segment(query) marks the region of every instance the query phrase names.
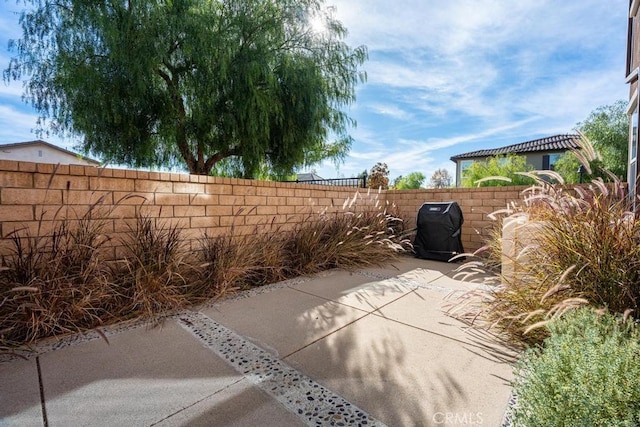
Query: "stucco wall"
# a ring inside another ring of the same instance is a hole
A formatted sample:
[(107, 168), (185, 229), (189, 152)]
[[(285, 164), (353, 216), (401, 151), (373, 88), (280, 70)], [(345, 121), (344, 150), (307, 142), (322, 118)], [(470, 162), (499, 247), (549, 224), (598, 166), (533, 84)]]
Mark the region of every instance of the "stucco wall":
[(41, 144), (32, 144), (30, 145), (7, 147), (0, 147), (0, 160), (8, 160), (30, 162), (36, 162), (58, 164), (92, 165), (90, 163), (78, 156), (72, 154), (68, 154), (54, 148)]
[[(631, 59), (628, 71), (632, 71), (636, 68), (640, 66), (640, 36), (640, 8), (633, 17), (631, 26), (632, 26), (631, 49)], [(625, 53), (621, 52), (621, 57)]]

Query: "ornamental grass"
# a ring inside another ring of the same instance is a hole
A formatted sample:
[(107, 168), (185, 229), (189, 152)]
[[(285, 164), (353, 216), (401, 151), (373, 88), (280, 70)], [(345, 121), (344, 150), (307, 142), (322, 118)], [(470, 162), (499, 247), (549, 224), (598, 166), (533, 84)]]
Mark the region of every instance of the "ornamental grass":
[[(501, 225), (497, 227), (493, 237), (475, 256), (474, 260), (463, 267), (460, 273), (483, 272), (487, 287), (466, 294), (450, 308), (450, 314), (477, 326), (488, 328), (497, 327), (511, 343), (528, 345), (541, 343), (548, 335), (545, 324), (577, 307), (588, 306), (606, 309), (614, 313), (637, 313), (640, 297), (640, 219), (633, 214), (626, 196), (625, 185), (614, 177), (607, 184), (600, 179), (583, 186), (566, 186), (559, 175), (551, 171), (539, 171), (525, 174), (535, 180), (536, 184), (524, 190), (524, 203), (520, 205), (514, 203), (493, 215), (497, 223), (516, 222), (515, 230), (521, 237), (515, 242), (503, 240)], [(514, 246), (514, 250), (503, 252), (507, 245)], [(583, 145), (588, 147), (588, 141), (583, 140)]]
[[(357, 193), (345, 202), (342, 211), (334, 213), (321, 212), (305, 216), (304, 221), (290, 224), (258, 224), (250, 235), (241, 235), (234, 226), (224, 235), (212, 236), (204, 234), (192, 248), (188, 245), (179, 226), (166, 224), (143, 213), (144, 204), (136, 209), (136, 218), (124, 229), (124, 237), (112, 239), (105, 226), (112, 212), (99, 200), (83, 215), (60, 215), (61, 207), (51, 221), (42, 215), (36, 229), (18, 229), (2, 237), (11, 241), (11, 247), (0, 259), (0, 352), (27, 346), (43, 338), (86, 331), (127, 319), (142, 318), (158, 319), (169, 312), (234, 292), (332, 268), (356, 268), (387, 263), (411, 244), (398, 235), (404, 223), (389, 212), (392, 206), (380, 206), (375, 195)], [(105, 258), (106, 249), (118, 248), (117, 260)]]

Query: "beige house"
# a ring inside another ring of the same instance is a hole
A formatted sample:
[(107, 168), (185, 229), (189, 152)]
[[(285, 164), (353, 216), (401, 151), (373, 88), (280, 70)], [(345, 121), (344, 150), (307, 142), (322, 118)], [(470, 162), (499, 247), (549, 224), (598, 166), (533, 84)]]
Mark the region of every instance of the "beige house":
[(628, 36), (627, 43), (626, 74), (626, 82), (630, 85), (629, 98), (629, 103), (627, 109), (627, 113), (629, 117), (629, 164), (628, 173), (629, 193), (632, 200), (634, 200), (640, 189), (637, 178), (639, 169), (637, 159), (639, 135), (639, 131), (638, 124), (639, 120), (638, 97), (638, 79), (640, 63), (640, 16), (639, 12), (640, 4), (640, 0), (629, 0)]
[(525, 156), (528, 164), (532, 165), (535, 170), (553, 170), (554, 163), (567, 151), (580, 148), (580, 139), (579, 135), (573, 134), (562, 134), (524, 142), (498, 148), (479, 150), (461, 154), (451, 157), (451, 160), (456, 163), (456, 186), (460, 186), (462, 181), (463, 172), (467, 168), (475, 161), (484, 161), (491, 157), (502, 155), (513, 154)]
[(32, 141), (6, 144), (0, 144), (0, 160), (10, 160), (43, 163), (83, 165), (96, 166), (100, 166), (100, 162), (70, 151), (41, 140)]

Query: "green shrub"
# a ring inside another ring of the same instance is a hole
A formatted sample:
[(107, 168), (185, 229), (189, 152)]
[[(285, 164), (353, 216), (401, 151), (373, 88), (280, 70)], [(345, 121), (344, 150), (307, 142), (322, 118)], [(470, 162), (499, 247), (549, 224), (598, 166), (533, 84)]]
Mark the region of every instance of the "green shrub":
[(539, 348), (527, 350), (518, 365), (514, 387), (518, 402), (513, 412), (513, 425), (519, 426), (640, 426), (640, 347), (640, 329), (631, 321), (622, 321), (621, 317), (608, 314), (601, 315), (589, 308), (580, 308), (548, 324), (550, 335), (545, 342), (544, 350)]
[(474, 161), (469, 167), (465, 169), (462, 175), (462, 187), (487, 187), (502, 186), (525, 185), (533, 184), (534, 180), (519, 173), (524, 172), (532, 171), (533, 167), (526, 163), (526, 157), (512, 154), (491, 157), (483, 161)]

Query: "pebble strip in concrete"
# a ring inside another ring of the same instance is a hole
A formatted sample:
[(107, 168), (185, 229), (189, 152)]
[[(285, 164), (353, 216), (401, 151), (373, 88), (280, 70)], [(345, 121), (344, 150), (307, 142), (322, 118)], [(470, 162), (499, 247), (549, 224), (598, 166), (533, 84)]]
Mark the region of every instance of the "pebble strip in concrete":
[(178, 320), (182, 327), (188, 330), (219, 356), (224, 359), (249, 380), (281, 403), (292, 412), (302, 418), (308, 426), (383, 426), (385, 425), (346, 400), (284, 363), (276, 357), (201, 313), (191, 312), (178, 316)]

